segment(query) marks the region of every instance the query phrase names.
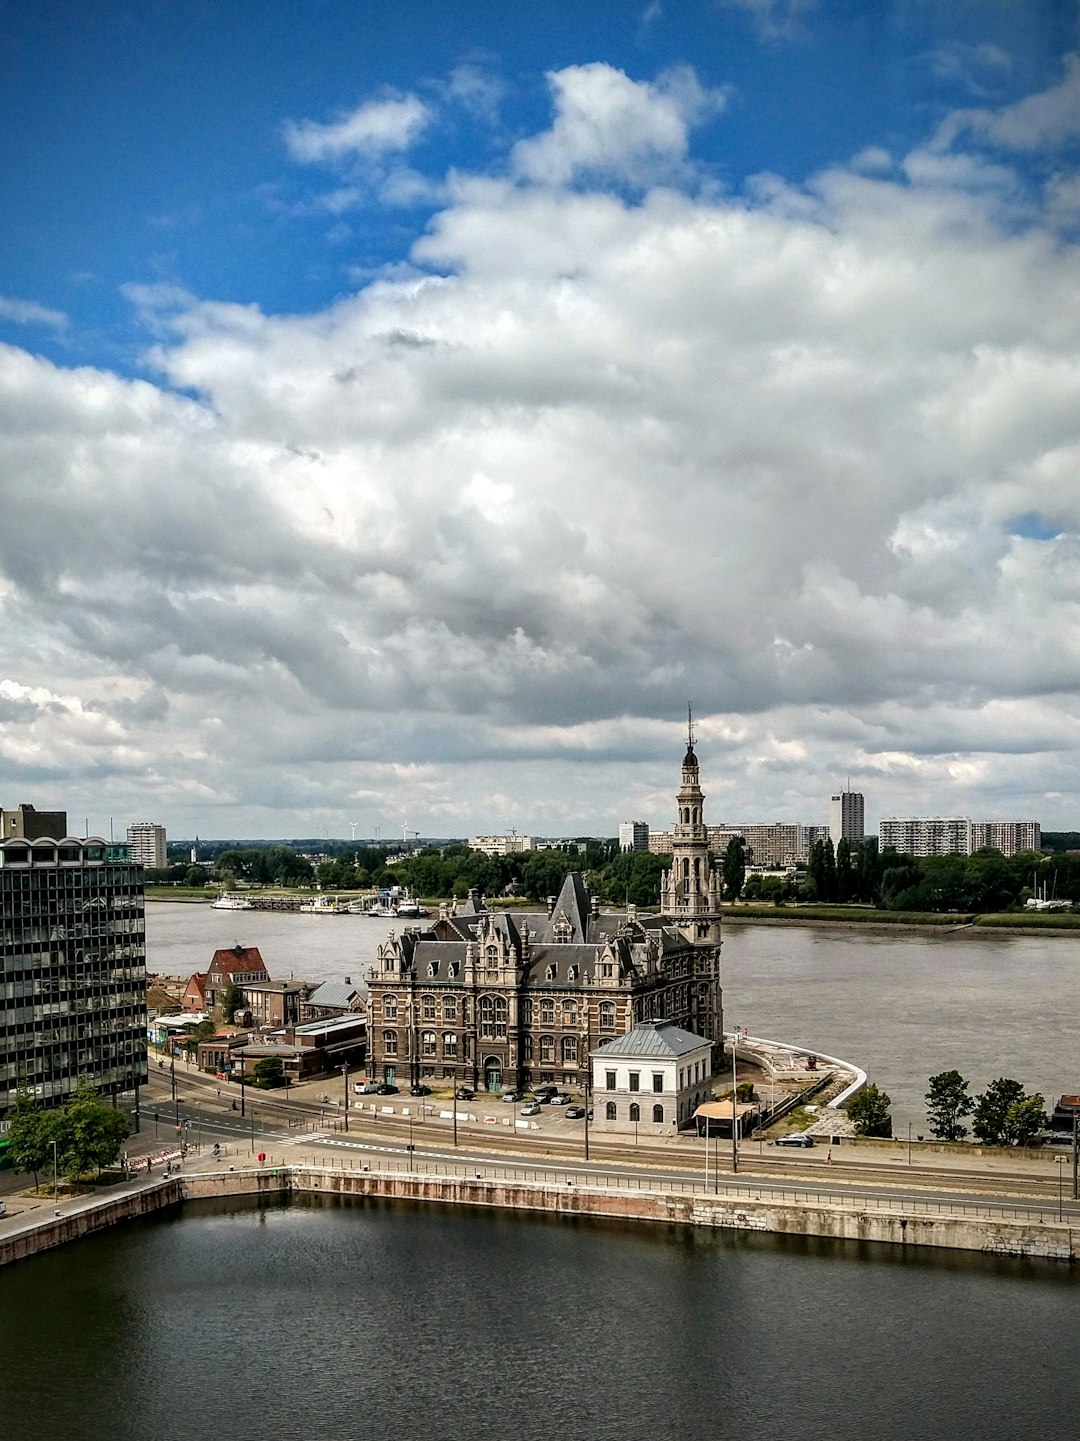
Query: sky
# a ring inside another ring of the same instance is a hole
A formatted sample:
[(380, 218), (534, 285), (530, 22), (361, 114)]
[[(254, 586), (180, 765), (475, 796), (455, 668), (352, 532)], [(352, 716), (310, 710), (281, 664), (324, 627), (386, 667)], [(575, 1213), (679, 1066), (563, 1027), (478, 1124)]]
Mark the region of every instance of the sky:
[(1080, 828), (1080, 565), (1080, 10), (1053, 0), (517, 0), (184, 0), (0, 0), (0, 802), (67, 809), (77, 830), (151, 818), (179, 837), (614, 833), (624, 818), (669, 826), (691, 701), (709, 823), (827, 819), (829, 793), (845, 785), (865, 793), (868, 824), (890, 814), (1038, 819), (1046, 829)]

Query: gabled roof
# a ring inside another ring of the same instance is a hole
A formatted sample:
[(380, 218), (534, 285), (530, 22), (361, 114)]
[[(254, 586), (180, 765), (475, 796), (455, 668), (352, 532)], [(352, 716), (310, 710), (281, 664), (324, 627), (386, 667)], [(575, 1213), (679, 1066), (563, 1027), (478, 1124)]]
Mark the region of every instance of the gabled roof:
[(626, 1057), (668, 1059), (680, 1057), (710, 1044), (707, 1039), (684, 1030), (667, 1020), (654, 1020), (639, 1023), (624, 1035), (603, 1043), (593, 1054), (608, 1057)]
[(554, 939), (554, 927), (564, 915), (573, 927), (572, 943), (581, 943), (589, 939), (589, 923), (591, 915), (591, 901), (580, 873), (571, 871), (566, 876), (551, 914), (541, 925), (537, 940), (541, 943), (551, 943)]
[(244, 947), (238, 943), (234, 947), (215, 950), (210, 968), (217, 968), (227, 974), (248, 974), (259, 971), (268, 976), (268, 972), (258, 947)]

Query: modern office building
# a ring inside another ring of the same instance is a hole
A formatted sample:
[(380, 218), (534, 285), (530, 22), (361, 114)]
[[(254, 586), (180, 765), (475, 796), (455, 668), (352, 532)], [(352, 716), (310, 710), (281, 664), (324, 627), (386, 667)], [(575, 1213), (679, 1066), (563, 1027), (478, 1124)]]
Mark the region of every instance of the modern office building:
[(650, 830), (648, 823), (641, 821), (625, 821), (620, 824), (619, 831), (619, 845), (621, 851), (641, 851), (645, 852), (649, 850)]
[(127, 843), (131, 853), (132, 861), (147, 868), (164, 869), (167, 864), (166, 832), (164, 826), (149, 822), (131, 823), (127, 828)]
[(84, 1079), (102, 1094), (115, 1096), (135, 1090), (146, 1081), (146, 979), (143, 872), (130, 861), (127, 846), (113, 846), (100, 838), (6, 838), (0, 841), (0, 1119), (23, 1087), (47, 1106), (61, 1105)]
[(841, 840), (845, 839), (853, 846), (864, 839), (864, 797), (862, 793), (844, 790), (830, 796), (829, 833), (834, 849), (838, 847)]

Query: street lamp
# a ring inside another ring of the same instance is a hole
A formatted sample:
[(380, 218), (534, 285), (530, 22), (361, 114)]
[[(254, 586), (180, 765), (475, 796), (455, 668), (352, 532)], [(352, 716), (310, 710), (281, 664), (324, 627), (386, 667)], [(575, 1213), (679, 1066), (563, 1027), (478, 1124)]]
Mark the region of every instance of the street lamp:
[(344, 1092), (344, 1129), (347, 1134), (349, 1128), (349, 1105), (348, 1082), (348, 1066), (347, 1061), (341, 1066), (343, 1076)]
[(175, 1073), (175, 1052), (173, 1052), (171, 1057), (170, 1070), (170, 1077), (172, 1092), (172, 1098), (174, 1106), (174, 1118), (176, 1127), (179, 1130), (180, 1123), (178, 1101), (178, 1094)]
[(907, 1163), (910, 1167), (912, 1160), (912, 1124), (909, 1120), (907, 1127), (908, 1132), (907, 1145)]
[(1064, 1166), (1066, 1162), (1066, 1157), (1058, 1155), (1055, 1159), (1058, 1170), (1058, 1220), (1060, 1223), (1063, 1219), (1063, 1182)]
[(245, 1058), (243, 1050), (241, 1047), (240, 1060), (241, 1107), (241, 1119), (245, 1116), (246, 1091), (245, 1082), (245, 1068), (244, 1070)]
[(732, 1043), (732, 1165), (733, 1173), (737, 1174), (738, 1165), (737, 1133), (738, 1129), (737, 1114), (737, 1082), (735, 1037), (733, 1034)]
[(57, 1178), (57, 1141), (54, 1137), (51, 1142), (53, 1157), (53, 1199), (56, 1200), (58, 1187)]

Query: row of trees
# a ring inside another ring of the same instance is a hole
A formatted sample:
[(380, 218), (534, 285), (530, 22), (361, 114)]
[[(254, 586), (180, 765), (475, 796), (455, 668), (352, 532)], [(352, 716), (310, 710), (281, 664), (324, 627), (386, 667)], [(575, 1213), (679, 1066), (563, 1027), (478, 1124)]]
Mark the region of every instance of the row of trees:
[(127, 1116), (102, 1099), (88, 1083), (81, 1083), (72, 1097), (59, 1109), (45, 1110), (27, 1090), (19, 1090), (9, 1114), (7, 1135), (12, 1163), (16, 1170), (33, 1173), (36, 1188), (40, 1172), (49, 1170), (55, 1161), (57, 1172), (74, 1183), (91, 1171), (99, 1172), (116, 1161), (130, 1130)]
[(985, 1091), (976, 1097), (970, 1094), (968, 1081), (955, 1069), (932, 1076), (925, 1097), (930, 1131), (936, 1138), (947, 1141), (961, 1141), (968, 1135), (966, 1120), (971, 1119), (971, 1130), (975, 1140), (992, 1145), (1028, 1145), (1047, 1124), (1044, 1098), (1040, 1093), (1027, 1094), (1020, 1083), (1010, 1078), (1000, 1077), (989, 1083)]
[[(912, 857), (888, 847), (880, 851), (876, 837), (852, 845), (843, 838), (835, 849), (828, 837), (814, 844), (807, 868), (787, 877), (751, 875), (740, 888), (743, 899), (775, 902), (866, 903), (897, 911), (984, 913), (1005, 910), (1021, 905), (1036, 885), (1047, 894), (1080, 904), (1080, 859), (1067, 856), (1043, 857), (1030, 851), (1009, 858), (990, 847), (968, 856)], [(730, 842), (724, 860), (725, 894), (733, 900), (741, 893), (735, 887), (739, 873), (732, 854), (737, 842)]]

